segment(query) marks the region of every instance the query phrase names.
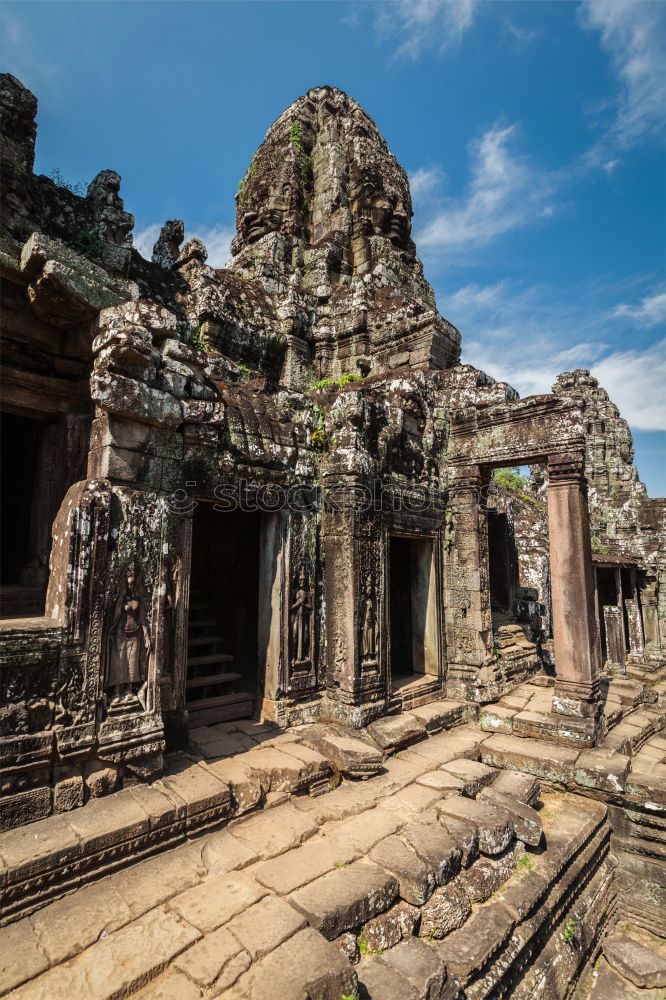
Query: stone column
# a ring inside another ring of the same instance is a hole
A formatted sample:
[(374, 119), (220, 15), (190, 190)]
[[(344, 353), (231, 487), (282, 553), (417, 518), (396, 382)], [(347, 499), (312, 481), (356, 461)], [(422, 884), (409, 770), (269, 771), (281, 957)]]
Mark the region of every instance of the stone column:
[(445, 614), (447, 657), (447, 697), (481, 701), (488, 700), (488, 691), (493, 679), (489, 666), (492, 660), (492, 629), (489, 587), (487, 523), (483, 490), (485, 480), (478, 465), (453, 469), (450, 483), (445, 545)]
[(600, 659), (594, 607), (594, 591), (586, 481), (584, 475), (584, 453), (577, 452), (548, 456), (548, 512), (556, 683), (553, 696), (553, 713), (589, 719), (592, 737), (601, 713), (599, 693)]

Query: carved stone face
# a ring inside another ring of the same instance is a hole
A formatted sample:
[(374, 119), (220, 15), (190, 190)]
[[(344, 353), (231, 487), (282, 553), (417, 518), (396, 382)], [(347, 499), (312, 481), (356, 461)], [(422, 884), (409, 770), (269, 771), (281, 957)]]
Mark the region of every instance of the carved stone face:
[(389, 232), (389, 238), (396, 246), (405, 247), (410, 237), (410, 220), (408, 211), (402, 200), (398, 199), (393, 212)]

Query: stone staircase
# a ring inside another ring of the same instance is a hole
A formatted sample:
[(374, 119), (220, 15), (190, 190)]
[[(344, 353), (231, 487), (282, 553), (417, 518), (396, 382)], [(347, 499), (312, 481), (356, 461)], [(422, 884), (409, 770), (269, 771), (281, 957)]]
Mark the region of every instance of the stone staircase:
[(188, 631), (188, 658), (186, 688), (186, 707), (189, 714), (191, 728), (252, 716), (255, 698), (247, 692), (236, 688), (242, 679), (242, 674), (233, 670), (234, 657), (228, 653), (222, 652), (224, 641), (217, 623), (210, 615), (208, 605), (201, 603), (190, 604)]
[[(271, 777), (271, 805), (233, 820), (226, 829), (209, 832), (52, 903), (0, 931), (0, 991), (14, 989), (15, 1000), (62, 1000), (77, 996), (100, 1000), (129, 996), (142, 1000), (266, 1000), (307, 996), (315, 1000), (441, 1000), (549, 997), (562, 1000), (598, 954), (604, 928), (613, 918), (612, 880), (616, 863), (609, 850), (610, 831), (605, 804), (541, 786), (535, 778), (480, 763), (477, 739), (493, 740), (463, 726), (431, 736), (384, 760), (383, 772), (368, 782), (344, 784), (321, 796), (276, 794)], [(166, 777), (162, 787), (173, 797), (177, 788), (195, 804), (192, 774), (176, 786)], [(305, 746), (278, 736), (272, 752), (300, 754)], [(259, 758), (255, 779), (263, 784), (264, 749), (257, 746), (245, 758)], [(308, 753), (291, 768), (323, 766)], [(210, 778), (223, 772), (210, 763), (194, 765)], [(210, 807), (210, 790), (196, 792)]]

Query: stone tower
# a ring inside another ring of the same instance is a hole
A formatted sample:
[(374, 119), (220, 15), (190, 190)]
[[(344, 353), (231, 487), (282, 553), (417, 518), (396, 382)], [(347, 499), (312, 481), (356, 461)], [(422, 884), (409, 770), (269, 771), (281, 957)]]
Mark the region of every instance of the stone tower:
[(412, 202), (406, 173), (389, 150), (373, 121), (354, 100), (340, 90), (326, 86), (314, 88), (298, 99), (272, 124), (240, 183), (236, 198), (237, 234), (232, 244), (232, 271), (261, 282), (268, 293), (292, 299), (294, 322), (290, 335), (291, 347), (305, 368), (314, 366), (319, 376), (383, 372), (405, 364), (426, 368), (447, 368), (459, 360), (460, 334), (437, 313), (433, 292), (426, 280), (411, 237)]

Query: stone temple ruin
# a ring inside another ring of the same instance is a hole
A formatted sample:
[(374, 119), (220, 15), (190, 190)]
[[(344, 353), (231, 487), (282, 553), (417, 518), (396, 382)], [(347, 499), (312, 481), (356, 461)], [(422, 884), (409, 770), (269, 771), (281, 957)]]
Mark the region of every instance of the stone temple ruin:
[[(185, 241), (182, 221), (165, 222), (150, 262), (135, 250), (116, 172), (104, 169), (81, 195), (33, 171), (37, 100), (14, 76), (0, 76), (2, 150), (3, 528), (0, 639), (0, 993), (22, 998), (156, 998), (441, 1000), (495, 998), (657, 998), (666, 986), (666, 737), (666, 501), (649, 498), (634, 466), (630, 428), (587, 370), (560, 374), (550, 394), (526, 398), (460, 359), (460, 333), (438, 313), (410, 234), (412, 211), (408, 179), (364, 109), (340, 90), (319, 86), (294, 102), (269, 129), (236, 192), (237, 228), (227, 269), (211, 268), (201, 240)], [(518, 486), (495, 471), (528, 464), (532, 475)]]

